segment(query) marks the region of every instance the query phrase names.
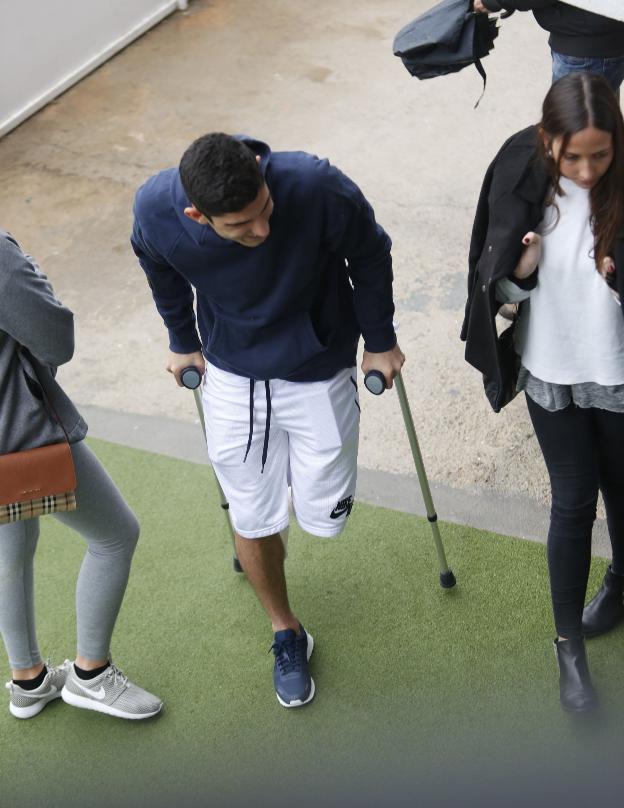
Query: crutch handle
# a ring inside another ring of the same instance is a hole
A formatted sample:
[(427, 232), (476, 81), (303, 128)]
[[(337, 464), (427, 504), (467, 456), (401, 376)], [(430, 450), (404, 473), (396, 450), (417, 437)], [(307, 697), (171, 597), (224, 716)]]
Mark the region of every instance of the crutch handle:
[(375, 370), (371, 370), (366, 373), (364, 380), (364, 384), (368, 391), (375, 395), (380, 395), (386, 390), (386, 380), (384, 375), (381, 371)]
[(198, 388), (201, 383), (202, 376), (197, 367), (192, 365), (185, 368), (181, 371), (180, 378), (183, 386), (189, 389), (194, 390)]

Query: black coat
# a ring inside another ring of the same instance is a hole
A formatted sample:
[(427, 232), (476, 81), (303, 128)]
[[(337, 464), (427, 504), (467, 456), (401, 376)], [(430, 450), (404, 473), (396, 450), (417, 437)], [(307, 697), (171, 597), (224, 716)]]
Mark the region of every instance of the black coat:
[[(537, 129), (533, 126), (514, 135), (505, 142), (486, 172), (478, 202), (471, 238), (469, 257), (468, 297), (460, 339), (466, 342), (465, 359), (483, 374), (483, 381), (486, 394), (494, 411), (498, 412), (508, 401), (511, 369), (505, 360), (495, 325), (495, 316), (500, 306), (495, 297), (496, 281), (511, 276), (521, 255), (523, 237), (528, 231), (536, 230), (543, 217), (544, 202), (550, 183), (548, 174), (537, 152)], [(616, 282), (620, 297), (624, 301), (624, 230), (620, 235), (615, 248)], [(538, 270), (523, 282), (513, 281), (529, 290), (537, 284)]]
[(577, 57), (602, 58), (624, 56), (624, 23), (589, 11), (577, 8), (556, 0), (484, 0), (484, 4), (489, 11), (512, 10), (525, 11), (532, 10), (536, 20), (541, 27), (550, 32), (549, 44), (554, 52)]

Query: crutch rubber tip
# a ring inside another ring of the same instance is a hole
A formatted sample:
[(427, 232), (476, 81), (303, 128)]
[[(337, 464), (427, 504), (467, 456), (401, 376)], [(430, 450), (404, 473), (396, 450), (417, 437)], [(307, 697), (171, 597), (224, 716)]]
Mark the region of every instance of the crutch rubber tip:
[(383, 373), (377, 370), (371, 370), (365, 375), (364, 384), (368, 391), (375, 395), (380, 395), (386, 390), (386, 381)]
[(235, 572), (239, 573), (243, 573), (244, 571), (242, 566), (239, 560), (235, 555), (233, 558), (233, 568)]
[(456, 579), (454, 574), (452, 570), (448, 569), (447, 571), (440, 572), (440, 584), (442, 588), (448, 589), (453, 588), (456, 584)]

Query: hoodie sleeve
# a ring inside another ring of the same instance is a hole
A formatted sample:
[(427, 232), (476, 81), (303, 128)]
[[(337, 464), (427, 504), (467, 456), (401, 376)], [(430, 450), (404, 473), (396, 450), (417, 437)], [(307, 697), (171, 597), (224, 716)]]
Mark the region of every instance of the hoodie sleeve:
[(14, 239), (5, 233), (0, 239), (0, 329), (8, 334), (20, 345), (26, 348), (34, 357), (54, 370), (71, 359), (74, 351), (74, 334), (73, 313), (58, 300), (45, 274), (40, 271), (35, 262), (23, 253)]
[(393, 279), (390, 238), (376, 221), (373, 210), (358, 187), (337, 169), (329, 167), (330, 179), (333, 190), (331, 208), (329, 212), (332, 249), (342, 255), (347, 261), (349, 275), (353, 284), (355, 313), (362, 332), (365, 351), (376, 353), (391, 350), (396, 344), (396, 337), (393, 325), (394, 306), (392, 288)]
[(135, 218), (131, 239), (131, 245), (146, 275), (156, 307), (169, 333), (169, 347), (171, 351), (182, 354), (193, 353), (201, 350), (201, 343), (197, 333), (194, 306), (194, 297), (191, 285), (167, 262), (166, 258), (158, 254), (147, 242), (142, 233), (138, 220)]

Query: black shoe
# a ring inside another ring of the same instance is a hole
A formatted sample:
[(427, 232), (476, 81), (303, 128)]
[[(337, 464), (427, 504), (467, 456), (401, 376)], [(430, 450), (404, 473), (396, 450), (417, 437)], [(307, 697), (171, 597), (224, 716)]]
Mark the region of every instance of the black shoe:
[(572, 712), (585, 712), (595, 709), (598, 703), (596, 694), (591, 681), (585, 650), (584, 639), (575, 639), (561, 640), (555, 639), (554, 648), (559, 667), (560, 679), (560, 701), (563, 709)]
[(624, 577), (614, 574), (609, 565), (601, 587), (596, 595), (584, 608), (582, 620), (582, 630), (585, 637), (589, 638), (594, 637), (609, 631), (624, 619)]

